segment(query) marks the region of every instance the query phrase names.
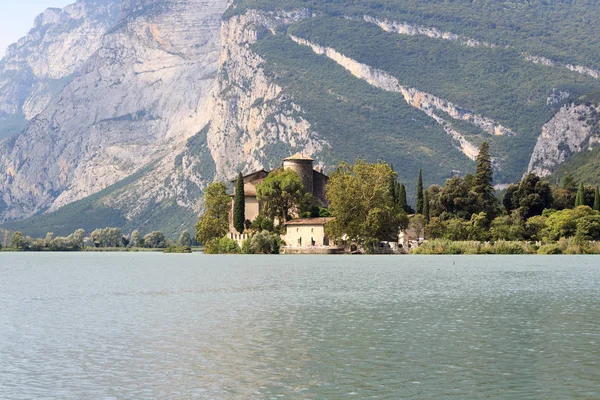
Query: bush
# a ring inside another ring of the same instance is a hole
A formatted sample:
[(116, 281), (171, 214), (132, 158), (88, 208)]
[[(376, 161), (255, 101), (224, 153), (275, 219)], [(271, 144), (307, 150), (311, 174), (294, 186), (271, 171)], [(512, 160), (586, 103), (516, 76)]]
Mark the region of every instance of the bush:
[(225, 237), (218, 239), (216, 238), (211, 240), (205, 244), (205, 254), (240, 254), (241, 250), (237, 242), (225, 236)]
[(255, 234), (249, 239), (248, 250), (251, 254), (279, 254), (281, 246), (283, 245), (283, 241), (281, 239), (279, 235), (271, 233), (266, 230)]
[(547, 244), (549, 245), (544, 245), (539, 248), (537, 254), (544, 255), (556, 255), (563, 254), (563, 252), (560, 247), (556, 244)]
[(190, 253), (192, 252), (191, 247), (187, 246), (184, 246), (172, 245), (166, 248), (165, 248), (163, 252), (166, 253)]

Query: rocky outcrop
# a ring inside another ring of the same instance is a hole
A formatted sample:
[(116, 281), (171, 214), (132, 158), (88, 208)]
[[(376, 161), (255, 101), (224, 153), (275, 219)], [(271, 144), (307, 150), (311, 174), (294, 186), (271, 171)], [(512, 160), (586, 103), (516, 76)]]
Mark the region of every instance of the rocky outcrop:
[(249, 48), (265, 30), (275, 31), (280, 27), (312, 16), (306, 9), (287, 13), (265, 13), (251, 11), (224, 21), (221, 34), (223, 49), (219, 64), (219, 73), (211, 98), (211, 118), (207, 136), (207, 143), (216, 165), (216, 175), (218, 179), (233, 178), (241, 166), (245, 173), (255, 169), (276, 167), (281, 161), (281, 157), (302, 150), (305, 154), (314, 156), (330, 145), (312, 129), (311, 125), (304, 117), (304, 112), (289, 95), (283, 93), (282, 88), (268, 79), (261, 65), (265, 62)]
[(363, 18), (366, 22), (372, 23), (378, 26), (385, 31), (405, 35), (415, 36), (420, 35), (426, 36), (432, 38), (454, 41), (468, 47), (483, 47), (494, 48), (498, 47), (497, 45), (481, 41), (461, 35), (450, 32), (446, 32), (434, 27), (428, 27), (401, 22), (387, 20), (365, 15)]
[(542, 133), (538, 139), (529, 163), (528, 172), (532, 172), (540, 176), (550, 175), (556, 168), (569, 159), (574, 154), (591, 148), (600, 142), (600, 136), (597, 131), (599, 107), (584, 104), (578, 105), (570, 104), (562, 107), (548, 123), (543, 126)]
[[(79, 75), (65, 87), (53, 103), (31, 121), (26, 130), (11, 141), (8, 151), (0, 153), (0, 192), (7, 207), (0, 219), (17, 219), (45, 210), (52, 210), (96, 192), (130, 175), (149, 163), (162, 159), (178, 148), (183, 149), (186, 140), (195, 134), (208, 118), (204, 107), (217, 74), (219, 51), (219, 31), (222, 15), (227, 5), (226, 0), (163, 0), (158, 8), (150, 8), (143, 13), (122, 14), (118, 25), (103, 37), (101, 46), (80, 69)], [(157, 180), (166, 178), (155, 174)]]
[(477, 114), (472, 111), (455, 105), (428, 93), (423, 92), (415, 88), (409, 88), (401, 85), (398, 79), (387, 73), (352, 59), (331, 48), (324, 47), (295, 36), (290, 35), (291, 39), (299, 44), (311, 47), (315, 53), (325, 55), (346, 69), (356, 77), (365, 81), (374, 86), (387, 91), (401, 93), (408, 104), (424, 112), (436, 120), (439, 124), (443, 125), (447, 133), (452, 137), (456, 147), (471, 159), (475, 159), (478, 151), (476, 147), (467, 140), (457, 131), (451, 128), (451, 124), (435, 112), (440, 111), (456, 119), (467, 121), (493, 135), (505, 135), (512, 136), (517, 133), (488, 118)]
[[(428, 27), (401, 22), (388, 20), (365, 15), (363, 20), (376, 25), (385, 31), (403, 35), (416, 36), (426, 36), (430, 38), (446, 40), (455, 42), (467, 47), (477, 47), (496, 48), (501, 46), (450, 32), (446, 32), (434, 27)], [(600, 80), (600, 71), (589, 67), (558, 62), (542, 56), (533, 55), (522, 52), (522, 57), (527, 61), (544, 66), (562, 68), (584, 75), (590, 76)], [(511, 48), (511, 46), (503, 46), (506, 48)]]
[(25, 123), (43, 111), (79, 70), (92, 54), (98, 50), (101, 44), (101, 38), (117, 19), (119, 7), (119, 0), (81, 0), (62, 9), (50, 8), (36, 18), (34, 26), (26, 36), (8, 48), (5, 56), (0, 62), (0, 138), (17, 132), (24, 127)]

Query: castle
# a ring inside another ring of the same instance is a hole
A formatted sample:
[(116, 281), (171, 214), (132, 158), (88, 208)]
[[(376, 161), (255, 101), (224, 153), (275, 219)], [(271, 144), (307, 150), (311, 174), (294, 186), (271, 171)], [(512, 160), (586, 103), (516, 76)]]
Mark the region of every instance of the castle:
[[(312, 194), (321, 205), (326, 206), (328, 203), (325, 195), (326, 191), (325, 187), (330, 177), (315, 169), (313, 165), (314, 160), (299, 153), (284, 159), (281, 168), (294, 171), (300, 176), (307, 192)], [(257, 198), (256, 187), (259, 184), (273, 171), (267, 171), (263, 169), (243, 176), (245, 204), (245, 218), (252, 222), (259, 214), (261, 210), (261, 205)], [(233, 225), (233, 201), (229, 215), (229, 230), (228, 237), (239, 242), (248, 239), (248, 234), (239, 234)], [(235, 187), (232, 196), (235, 196)]]

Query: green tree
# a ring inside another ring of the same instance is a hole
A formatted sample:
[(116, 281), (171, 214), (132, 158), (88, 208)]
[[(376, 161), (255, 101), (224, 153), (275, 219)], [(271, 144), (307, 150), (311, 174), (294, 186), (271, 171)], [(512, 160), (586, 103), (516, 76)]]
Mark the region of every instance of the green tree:
[(581, 206), (585, 205), (585, 190), (583, 180), (579, 185), (576, 196), (575, 201), (575, 207)]
[(430, 203), (428, 191), (424, 191), (424, 200), (423, 211), (423, 215), (427, 224), (430, 220)]
[(594, 197), (593, 209), (597, 211), (600, 211), (600, 188), (597, 186), (596, 185)]
[(416, 213), (419, 214), (423, 214), (424, 201), (423, 186), (422, 174), (422, 170), (420, 168), (418, 178), (416, 197), (417, 198), (416, 207)]
[(140, 230), (134, 230), (131, 234), (131, 236), (130, 245), (134, 247), (143, 247), (143, 243), (141, 241), (143, 240), (139, 231)]
[(220, 182), (209, 184), (206, 189), (204, 198), (205, 204), (205, 211), (200, 217), (196, 224), (196, 237), (197, 241), (205, 245), (212, 239), (223, 237), (227, 232), (229, 228), (229, 211), (231, 202), (231, 198), (227, 193), (225, 185)]
[(516, 185), (514, 184), (509, 186), (503, 199), (503, 204), (507, 212), (511, 213), (514, 210), (519, 210), (523, 218), (527, 219), (533, 216), (542, 214), (543, 210), (551, 207), (554, 202), (552, 190), (549, 183), (543, 180), (535, 174), (531, 173), (526, 176)]
[(165, 234), (159, 231), (154, 231), (144, 236), (144, 239), (145, 247), (150, 248), (164, 248), (167, 246)]
[(234, 201), (233, 220), (233, 224), (235, 228), (239, 233), (243, 233), (245, 228), (245, 202), (244, 183), (242, 173), (240, 172), (237, 179), (236, 184)]
[(84, 248), (85, 231), (82, 229), (77, 229), (70, 237), (75, 248), (79, 250), (80, 250)]
[(10, 246), (15, 249), (22, 249), (24, 248), (25, 240), (22, 233), (23, 232), (17, 231), (13, 233), (10, 243)]
[(249, 240), (249, 252), (252, 254), (279, 254), (282, 243), (282, 241), (279, 235), (270, 232), (266, 231), (259, 232), (253, 235)]
[(304, 185), (300, 177), (295, 171), (280, 169), (271, 173), (256, 187), (257, 193), (257, 199), (261, 202), (263, 214), (272, 220), (278, 219), (280, 227), (295, 215), (299, 215), (301, 209), (310, 203), (312, 199), (310, 194), (306, 193)]
[(331, 176), (327, 185), (327, 197), (330, 202), (329, 210), (335, 219), (327, 225), (328, 236), (334, 239), (348, 238), (352, 242), (363, 243), (367, 251), (371, 250), (370, 246), (381, 240), (389, 240), (393, 238), (397, 240), (401, 218), (390, 194), (389, 185), (391, 177), (396, 175), (385, 162), (369, 163), (363, 160), (357, 160), (354, 165), (343, 162)]
[(178, 246), (183, 247), (191, 247), (192, 242), (190, 233), (186, 230), (184, 230), (181, 234), (178, 240)]
[(412, 213), (415, 211), (408, 205), (407, 198), (407, 194), (405, 185), (401, 183), (399, 183), (398, 194), (398, 203), (399, 207), (407, 213)]
[(489, 151), (489, 145), (487, 141), (484, 141), (480, 146), (478, 155), (476, 159), (476, 170), (474, 182), (472, 190), (476, 193), (477, 199), (478, 211), (485, 212), (489, 220), (493, 219), (498, 213), (498, 209), (497, 200), (495, 196), (495, 191), (493, 185), (493, 171), (491, 157)]

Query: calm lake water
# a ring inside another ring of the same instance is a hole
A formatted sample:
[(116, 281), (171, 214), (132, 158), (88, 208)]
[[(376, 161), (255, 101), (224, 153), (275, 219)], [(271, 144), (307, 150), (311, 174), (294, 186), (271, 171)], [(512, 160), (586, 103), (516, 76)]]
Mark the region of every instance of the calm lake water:
[(0, 399), (189, 399), (335, 399), (358, 398), (399, 399), (600, 399), (600, 257), (534, 256), (459, 256), (455, 257), (385, 256), (220, 256), (129, 253), (28, 254), (0, 253)]

